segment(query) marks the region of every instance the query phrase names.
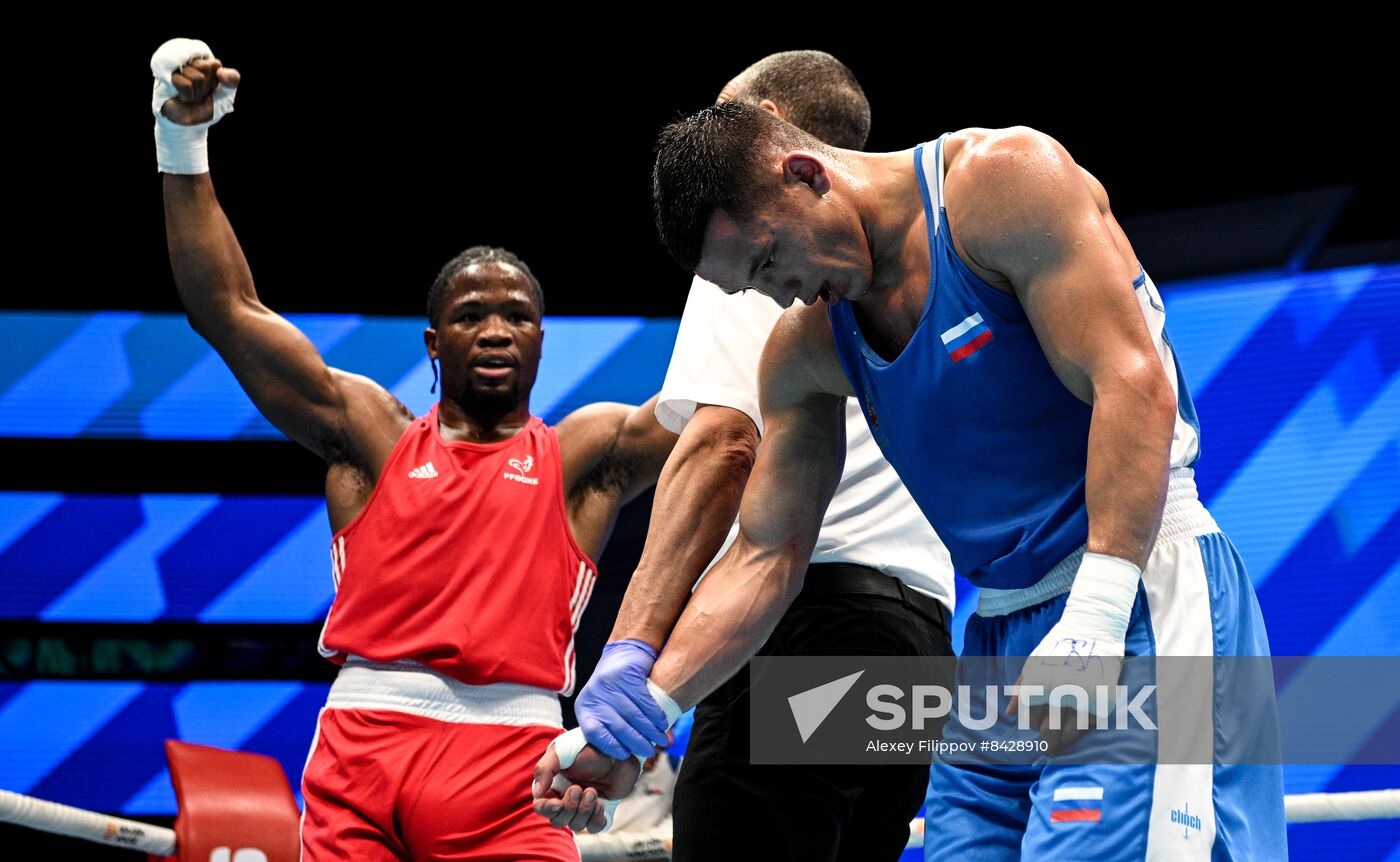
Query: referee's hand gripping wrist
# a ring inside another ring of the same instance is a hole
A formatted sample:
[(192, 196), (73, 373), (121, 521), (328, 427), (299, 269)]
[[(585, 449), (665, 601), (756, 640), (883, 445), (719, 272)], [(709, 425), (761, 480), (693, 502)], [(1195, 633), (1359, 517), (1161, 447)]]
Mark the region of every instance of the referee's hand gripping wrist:
[(629, 639), (607, 644), (592, 676), (581, 692), (575, 704), (575, 711), (581, 729), (588, 742), (610, 757), (621, 759), (632, 756), (645, 759), (654, 755), (657, 748), (667, 745), (667, 731), (673, 722), (661, 701), (649, 688), (647, 677), (657, 657), (657, 651), (644, 641)]

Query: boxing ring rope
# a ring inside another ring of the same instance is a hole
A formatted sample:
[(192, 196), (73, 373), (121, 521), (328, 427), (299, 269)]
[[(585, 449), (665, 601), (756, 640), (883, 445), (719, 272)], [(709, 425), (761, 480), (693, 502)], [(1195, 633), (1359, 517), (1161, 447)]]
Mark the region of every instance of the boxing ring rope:
[(37, 830), (157, 855), (173, 855), (176, 851), (176, 835), (172, 829), (106, 815), (39, 799), (0, 789), (0, 822), (7, 822)]
[(1288, 822), (1295, 823), (1400, 818), (1400, 789), (1338, 793), (1312, 793), (1285, 796), (1285, 811)]
[[(0, 821), (56, 834), (158, 855), (173, 855), (177, 850), (174, 830), (37, 799), (0, 789)], [(1316, 793), (1285, 796), (1286, 819), (1291, 823), (1400, 818), (1400, 788), (1342, 793)], [(655, 829), (638, 832), (576, 836), (583, 862), (610, 862), (626, 859), (670, 859), (671, 829), (666, 825)], [(912, 823), (908, 848), (923, 847), (923, 819), (915, 819)]]

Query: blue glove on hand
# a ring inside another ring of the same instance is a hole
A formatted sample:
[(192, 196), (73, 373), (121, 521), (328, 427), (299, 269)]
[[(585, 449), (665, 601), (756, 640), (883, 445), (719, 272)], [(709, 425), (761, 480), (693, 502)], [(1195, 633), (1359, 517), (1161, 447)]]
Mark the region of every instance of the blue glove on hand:
[(579, 694), (575, 704), (575, 713), (586, 740), (608, 756), (618, 759), (634, 756), (645, 759), (654, 755), (657, 747), (666, 745), (669, 726), (666, 713), (648, 689), (647, 680), (658, 652), (642, 640), (628, 639), (607, 644), (591, 678)]

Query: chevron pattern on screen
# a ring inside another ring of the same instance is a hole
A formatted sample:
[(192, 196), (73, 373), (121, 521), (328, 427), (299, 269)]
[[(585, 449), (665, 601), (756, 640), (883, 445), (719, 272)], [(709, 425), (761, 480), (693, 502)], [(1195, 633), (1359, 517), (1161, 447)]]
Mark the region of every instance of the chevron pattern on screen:
[[(1239, 547), (1256, 584), (1276, 655), (1400, 654), (1400, 332), (1400, 266), (1357, 268), (1274, 278), (1237, 278), (1164, 286), (1171, 337), (1201, 416), (1203, 449), (1197, 476), (1204, 500)], [(319, 619), (331, 595), (324, 507), (317, 499), (147, 494), (119, 497), (11, 492), (0, 496), (0, 618), (67, 620), (305, 621)], [(0, 313), (0, 435), (220, 439), (272, 437), (212, 353), (174, 316), (124, 314), (50, 315)], [(163, 768), (158, 745), (143, 744), (140, 763), (114, 753), (149, 703), (153, 739), (191, 728), (200, 709), (243, 716), (249, 739), (259, 738), (265, 720), (301, 733), (291, 765), (298, 773), (321, 691), (197, 687), (262, 683), (200, 683), (189, 686), (43, 682), (0, 686), (0, 770), (0, 786), (110, 810), (162, 812), (153, 782)], [(592, 399), (640, 401), (660, 387), (676, 321), (553, 319), (535, 407), (550, 419)], [(426, 409), (431, 375), (421, 357), (420, 322), (325, 316), (296, 317), (333, 363), (385, 380), (416, 411)], [(1313, 858), (1344, 843), (1351, 859), (1400, 859), (1400, 821), (1301, 827), (1292, 831), (1296, 858)], [(1312, 767), (1287, 771), (1289, 793), (1400, 786), (1394, 768)], [(81, 698), (81, 690), (54, 686), (91, 687), (97, 700), (48, 744), (29, 739), (21, 729), (44, 709)], [(194, 548), (227, 531), (243, 531), (242, 541), (214, 565), (196, 564)], [(63, 778), (105, 765), (138, 772), (112, 788)], [(1377, 715), (1375, 736), (1400, 733), (1400, 703)], [(975, 592), (960, 580), (955, 639), (975, 604)], [(1283, 678), (1281, 696), (1287, 709), (1290, 681)], [(223, 704), (224, 692), (250, 705)]]
[[(0, 436), (40, 438), (94, 437), (197, 440), (282, 439), (280, 434), (258, 414), (222, 361), (180, 315), (127, 312), (71, 313), (0, 312)], [(641, 404), (659, 388), (678, 324), (675, 319), (546, 317), (547, 352), (532, 394), (532, 410), (551, 423), (605, 393), (607, 399)], [(415, 319), (298, 314), (286, 316), (312, 340), (330, 365), (377, 379), (416, 414), (425, 413), (435, 399), (429, 392), (433, 376), (422, 342), (423, 323)]]
[(71, 622), (137, 622), (170, 621), (295, 623), (320, 621), (328, 608), (334, 591), (329, 554), (330, 528), (323, 498), (158, 494), (132, 495), (91, 495), (0, 491), (0, 618)]
[(276, 758), (297, 790), (319, 710), (324, 704), (330, 685), (293, 682), (203, 682), (183, 684), (43, 681), (23, 684), (0, 683), (0, 788), (101, 811), (141, 814), (174, 814), (176, 806), (163, 751), (163, 741), (169, 738), (265, 754)]

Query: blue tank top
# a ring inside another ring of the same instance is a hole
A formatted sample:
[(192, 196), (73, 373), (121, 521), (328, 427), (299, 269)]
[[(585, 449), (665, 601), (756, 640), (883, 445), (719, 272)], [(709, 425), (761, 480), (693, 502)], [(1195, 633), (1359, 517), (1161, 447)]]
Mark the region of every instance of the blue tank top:
[[(923, 144), (913, 154), (927, 219), (932, 272), (926, 302), (914, 335), (895, 360), (885, 361), (865, 342), (849, 301), (828, 308), (838, 354), (878, 444), (950, 551), (955, 568), (980, 587), (1019, 589), (1033, 585), (1086, 541), (1085, 471), (1091, 407), (1072, 395), (1056, 377), (1018, 300), (986, 284), (958, 257), (951, 240), (942, 198), (942, 137), (928, 159)], [(1199, 448), (1194, 412), (1179, 375), (1173, 374), (1181, 408), (1171, 466), (1193, 464)], [(1160, 299), (1144, 273), (1133, 283), (1146, 313), (1160, 316)], [(1170, 373), (1177, 371), (1160, 322), (1148, 321)]]

